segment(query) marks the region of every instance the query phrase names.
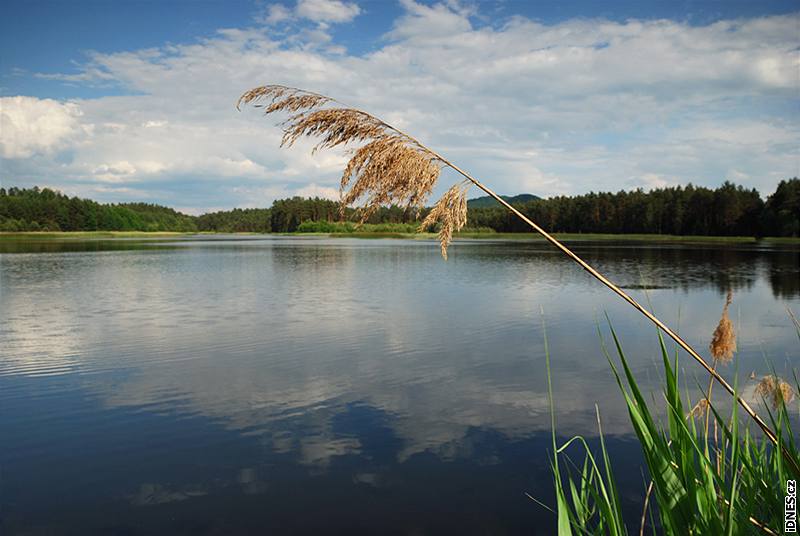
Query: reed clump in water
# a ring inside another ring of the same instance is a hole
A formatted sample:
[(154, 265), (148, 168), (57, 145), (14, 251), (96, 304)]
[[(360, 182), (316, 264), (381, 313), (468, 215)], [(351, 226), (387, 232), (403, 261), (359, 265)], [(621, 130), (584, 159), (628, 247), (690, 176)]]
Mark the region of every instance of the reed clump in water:
[[(625, 399), (631, 424), (639, 440), (651, 481), (644, 494), (639, 522), (634, 526), (623, 509), (616, 475), (612, 469), (598, 414), (599, 447), (590, 448), (584, 437), (575, 436), (558, 447), (554, 423), (552, 432), (553, 450), (551, 466), (554, 479), (559, 535), (594, 535), (663, 534), (671, 536), (718, 534), (779, 534), (784, 522), (784, 502), (787, 479), (796, 479), (800, 476), (786, 460), (784, 452), (772, 446), (766, 435), (753, 435), (749, 429), (740, 425), (739, 406), (734, 404), (726, 417), (712, 407), (707, 398), (703, 397), (690, 414), (700, 416), (711, 408), (715, 426), (721, 431), (719, 443), (713, 451), (709, 448), (709, 435), (685, 415), (676, 354), (672, 360), (661, 336), (659, 342), (664, 370), (665, 387), (663, 393), (667, 414), (664, 420), (650, 409), (650, 399), (639, 389), (614, 328), (609, 324), (622, 372), (619, 371), (601, 338), (602, 347)], [(769, 418), (794, 460), (800, 457), (787, 405), (793, 396), (793, 386), (771, 374), (763, 379), (756, 390), (776, 409)], [(585, 452), (582, 466), (567, 449), (580, 442)], [(545, 338), (546, 363), (548, 374), (548, 397), (552, 412), (555, 404), (549, 377), (549, 354)], [(566, 458), (568, 464), (559, 463), (559, 458)]]

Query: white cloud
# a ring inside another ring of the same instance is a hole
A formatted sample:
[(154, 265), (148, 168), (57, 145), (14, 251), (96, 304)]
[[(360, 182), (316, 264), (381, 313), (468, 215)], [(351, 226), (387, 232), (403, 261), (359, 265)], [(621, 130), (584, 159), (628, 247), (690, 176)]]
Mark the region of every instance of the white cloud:
[(361, 13), (360, 7), (355, 3), (338, 0), (298, 0), (292, 10), (284, 4), (272, 4), (267, 6), (263, 13), (255, 17), (256, 22), (272, 27), (280, 27), (281, 31), (287, 34), (286, 43), (308, 50), (320, 49), (329, 54), (340, 55), (346, 53), (346, 48), (340, 45), (332, 44), (331, 25), (350, 22)]
[(297, 190), (296, 195), (304, 197), (317, 197), (325, 199), (337, 200), (339, 197), (339, 192), (336, 188), (320, 186), (316, 184), (312, 184)]
[(94, 169), (93, 172), (94, 177), (98, 180), (104, 182), (116, 183), (125, 181), (127, 176), (128, 178), (137, 172), (136, 166), (125, 160), (107, 164), (103, 164)]
[(339, 0), (298, 0), (295, 11), (298, 16), (317, 22), (338, 22), (336, 23), (349, 22), (362, 12), (357, 4), (349, 2), (343, 2)]
[(81, 109), (74, 103), (64, 103), (49, 99), (39, 99), (32, 97), (16, 96), (14, 97), (0, 97), (0, 155), (5, 158), (28, 158), (41, 153), (51, 153), (90, 131), (89, 125), (80, 126)]
[(651, 189), (660, 188), (670, 185), (670, 181), (666, 178), (658, 174), (654, 173), (645, 173), (640, 177), (632, 179), (635, 182), (639, 182), (639, 185), (644, 184), (647, 190)]
[[(250, 109), (237, 113), (232, 105), (241, 92), (264, 83), (283, 83), (322, 92), (368, 110), (418, 137), (503, 193), (565, 194), (690, 182), (715, 186), (728, 177), (769, 194), (780, 179), (800, 174), (800, 127), (787, 117), (796, 112), (798, 84), (797, 28), (800, 16), (793, 15), (721, 22), (701, 27), (670, 21), (569, 20), (553, 26), (518, 17), (498, 27), (472, 25), (473, 13), (457, 6), (420, 4), (406, 0), (403, 13), (379, 48), (362, 56), (342, 53), (341, 43), (328, 41), (327, 25), (345, 17), (320, 8), (313, 23), (285, 36), (263, 28), (227, 29), (194, 44), (94, 55), (81, 74), (86, 83), (116, 83), (131, 95), (88, 99), (67, 103), (16, 96), (13, 129), (4, 104), (2, 142), (7, 174), (25, 185), (46, 176), (77, 192), (91, 192), (91, 186), (110, 182), (137, 192), (183, 207), (264, 206), (276, 196), (335, 191), (345, 158), (342, 152), (325, 151), (309, 157), (310, 142), (280, 150), (279, 118), (265, 118)], [(300, 3), (291, 17), (308, 16), (313, 3)], [(54, 149), (68, 149), (70, 159), (59, 159)], [(338, 2), (353, 14), (357, 5)]]
[(361, 13), (361, 9), (356, 3), (337, 0), (297, 0), (293, 10), (284, 4), (278, 3), (268, 5), (262, 14), (256, 17), (257, 22), (269, 25), (273, 25), (301, 20), (311, 21), (318, 24), (318, 30), (327, 30), (327, 24), (334, 23), (343, 23), (350, 22)]
[(286, 21), (292, 18), (292, 11), (283, 4), (270, 4), (267, 9), (267, 13), (263, 20), (264, 23), (269, 24), (274, 24)]
[(731, 181), (740, 183), (746, 181), (751, 178), (748, 174), (741, 171), (734, 169), (730, 169), (726, 175), (727, 179)]
[(400, 0), (407, 13), (398, 20), (393, 31), (389, 34), (391, 38), (400, 39), (416, 38), (420, 40), (429, 41), (440, 37), (452, 41), (454, 36), (469, 31), (471, 27), (467, 13), (459, 10), (454, 10), (444, 4), (435, 4), (430, 6), (410, 0)]

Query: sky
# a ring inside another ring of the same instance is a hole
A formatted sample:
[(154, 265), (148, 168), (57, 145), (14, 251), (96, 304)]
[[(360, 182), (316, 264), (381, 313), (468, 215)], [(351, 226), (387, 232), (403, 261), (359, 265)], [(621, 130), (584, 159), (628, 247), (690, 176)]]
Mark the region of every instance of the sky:
[[(289, 0), (270, 2), (260, 0), (36, 1), (4, 0), (0, 20), (0, 185), (48, 187), (105, 202), (142, 201), (163, 204), (194, 214), (237, 207), (267, 207), (276, 199), (297, 195), (337, 198), (339, 179), (348, 155), (343, 151), (310, 153), (310, 142), (280, 150), (280, 117), (265, 117), (254, 109), (235, 110), (235, 102), (244, 91), (265, 84), (284, 84), (323, 93), (372, 113), (405, 130), (503, 194), (531, 193), (544, 197), (687, 184), (716, 187), (726, 179), (769, 195), (780, 181), (800, 174), (800, 1), (543, 1)], [(444, 172), (436, 194), (451, 186), (456, 176)]]

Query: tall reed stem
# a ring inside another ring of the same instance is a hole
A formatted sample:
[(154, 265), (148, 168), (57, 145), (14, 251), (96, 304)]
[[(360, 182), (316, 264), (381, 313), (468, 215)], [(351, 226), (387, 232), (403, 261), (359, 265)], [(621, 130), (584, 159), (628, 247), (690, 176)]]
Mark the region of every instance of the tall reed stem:
[[(710, 407), (713, 385), (714, 381), (714, 377), (712, 376), (709, 381), (709, 385), (706, 396), (705, 428), (705, 436), (707, 440), (708, 435), (709, 425), (710, 412), (711, 408)], [(714, 358), (712, 366), (712, 370), (716, 371), (717, 360), (718, 359)]]

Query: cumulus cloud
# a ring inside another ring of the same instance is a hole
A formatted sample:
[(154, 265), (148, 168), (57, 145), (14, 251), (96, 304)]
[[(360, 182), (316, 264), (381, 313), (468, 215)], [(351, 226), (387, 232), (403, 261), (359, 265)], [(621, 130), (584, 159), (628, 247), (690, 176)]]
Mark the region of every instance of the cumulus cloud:
[(332, 37), (330, 31), (332, 25), (350, 22), (361, 13), (361, 8), (355, 3), (338, 0), (297, 0), (293, 9), (284, 4), (270, 4), (254, 19), (258, 22), (273, 28), (281, 28), (286, 37), (286, 43), (305, 49), (319, 49), (329, 54), (344, 54), (346, 50), (344, 46), (332, 44)]
[(470, 13), (459, 9), (455, 9), (445, 4), (427, 5), (410, 0), (401, 0), (401, 4), (405, 10), (405, 14), (397, 21), (393, 30), (388, 36), (397, 39), (410, 38), (412, 37), (427, 41), (437, 37), (443, 37), (449, 40), (455, 35), (471, 30), (471, 25), (468, 17)]
[(337, 0), (297, 0), (293, 9), (284, 4), (278, 3), (268, 5), (260, 16), (255, 17), (257, 21), (268, 25), (273, 25), (293, 21), (304, 20), (314, 22), (322, 25), (322, 29), (326, 29), (328, 23), (341, 23), (350, 22), (361, 13), (361, 9), (356, 3)]
[(263, 19), (263, 22), (267, 24), (274, 24), (292, 19), (292, 11), (283, 4), (272, 4), (267, 7), (266, 15)]
[(65, 146), (71, 141), (75, 141), (90, 131), (91, 125), (82, 125), (80, 121), (81, 111), (77, 104), (68, 102), (63, 103), (50, 99), (39, 99), (32, 97), (16, 96), (14, 97), (0, 97), (0, 156), (11, 159), (28, 158), (38, 154), (47, 154)]
[[(334, 193), (345, 157), (342, 152), (322, 152), (309, 157), (310, 144), (303, 142), (289, 150), (279, 150), (279, 118), (265, 118), (253, 110), (235, 111), (232, 104), (241, 92), (263, 83), (283, 83), (326, 93), (375, 113), (441, 151), (503, 193), (530, 192), (545, 196), (689, 182), (712, 185), (732, 177), (769, 194), (780, 179), (800, 174), (800, 127), (790, 118), (798, 103), (797, 14), (719, 22), (699, 27), (668, 20), (570, 20), (550, 25), (519, 17), (495, 25), (479, 24), (473, 12), (453, 3), (428, 5), (404, 0), (403, 12), (374, 51), (359, 55), (343, 53), (342, 43), (331, 41), (327, 25), (352, 19), (361, 11), (356, 4), (344, 2), (300, 2), (292, 8), (271, 6), (266, 16), (276, 21), (305, 17), (306, 26), (279, 33), (267, 27), (225, 29), (196, 43), (91, 56), (80, 76), (83, 83), (115, 83), (129, 94), (88, 99), (70, 103), (15, 97), (25, 104), (3, 105), (3, 156), (5, 169), (16, 183), (32, 184), (42, 176), (57, 177), (71, 192), (91, 194), (98, 184), (109, 183), (134, 190), (125, 199), (148, 195), (163, 202), (193, 208), (253, 205), (254, 198), (245, 192), (259, 191), (258, 204), (268, 204), (274, 196)], [(59, 159), (56, 149), (69, 149), (70, 159)], [(100, 193), (100, 199), (123, 200), (118, 197)]]
[(304, 197), (317, 197), (325, 199), (330, 199), (334, 200), (339, 198), (339, 192), (336, 188), (320, 186), (316, 184), (312, 184), (297, 190), (297, 195)]
[(357, 4), (338, 0), (298, 0), (295, 12), (299, 16), (317, 22), (348, 22), (357, 16), (361, 11)]

